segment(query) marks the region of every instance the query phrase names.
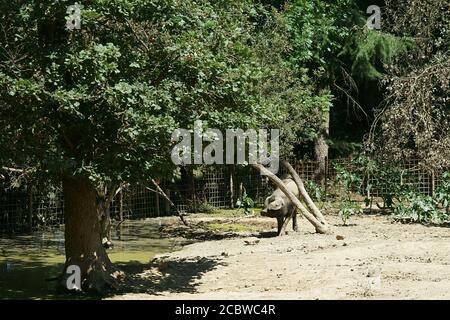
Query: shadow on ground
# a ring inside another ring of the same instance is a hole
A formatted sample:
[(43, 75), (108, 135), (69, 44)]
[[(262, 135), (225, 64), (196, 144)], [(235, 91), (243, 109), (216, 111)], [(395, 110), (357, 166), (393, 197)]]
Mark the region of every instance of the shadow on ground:
[(164, 292), (179, 293), (195, 293), (199, 281), (204, 274), (214, 269), (220, 265), (224, 265), (224, 263), (220, 262), (221, 258), (219, 257), (211, 259), (198, 257), (194, 259), (165, 260), (165, 257), (161, 257), (154, 260), (148, 265), (140, 264), (136, 262), (130, 262), (118, 266), (127, 274), (126, 279), (118, 294), (133, 293), (145, 293), (158, 295)]
[(260, 234), (256, 236), (259, 238), (273, 238), (278, 237), (278, 233), (275, 231), (263, 231), (258, 233)]
[[(164, 238), (182, 238), (194, 241), (209, 241), (229, 239), (237, 238), (256, 237), (264, 238), (277, 236), (276, 232), (268, 231), (273, 228), (272, 222), (255, 223), (247, 220), (218, 220), (191, 222), (189, 226), (177, 225), (168, 225), (160, 227), (161, 237)], [(216, 225), (220, 225), (222, 230), (216, 230), (212, 227)]]

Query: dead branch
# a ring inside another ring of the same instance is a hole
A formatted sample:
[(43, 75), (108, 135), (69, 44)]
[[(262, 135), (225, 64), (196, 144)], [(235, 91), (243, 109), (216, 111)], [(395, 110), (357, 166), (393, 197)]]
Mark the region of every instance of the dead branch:
[[(166, 199), (172, 207), (174, 207), (178, 215), (185, 226), (189, 226), (188, 222), (185, 219), (185, 214), (178, 210), (178, 209), (176, 206), (167, 195), (161, 188), (156, 181), (152, 178), (151, 179), (152, 182), (156, 188), (157, 192), (158, 193)], [(148, 190), (152, 190), (153, 189), (147, 188)]]

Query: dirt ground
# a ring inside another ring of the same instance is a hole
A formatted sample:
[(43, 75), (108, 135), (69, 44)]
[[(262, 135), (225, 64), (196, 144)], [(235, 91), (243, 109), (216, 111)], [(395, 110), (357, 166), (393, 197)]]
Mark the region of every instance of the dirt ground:
[[(113, 299), (340, 299), (450, 299), (450, 228), (431, 227), (415, 224), (402, 224), (393, 222), (388, 215), (366, 215), (351, 218), (351, 226), (343, 226), (339, 216), (327, 214), (327, 219), (332, 227), (332, 235), (318, 235), (305, 219), (300, 219), (300, 230), (281, 237), (274, 237), (275, 220), (267, 218), (237, 218), (230, 222), (253, 226), (259, 226), (261, 230), (224, 233), (214, 236), (205, 237), (201, 241), (185, 246), (182, 250), (158, 257), (134, 275), (135, 280), (142, 280), (140, 293), (129, 293), (113, 297)], [(198, 218), (196, 222), (204, 223), (215, 222), (213, 218)], [(180, 234), (180, 230), (174, 227), (170, 232)], [(231, 223), (226, 219), (221, 219), (226, 223)], [(198, 230), (197, 237), (202, 234)]]

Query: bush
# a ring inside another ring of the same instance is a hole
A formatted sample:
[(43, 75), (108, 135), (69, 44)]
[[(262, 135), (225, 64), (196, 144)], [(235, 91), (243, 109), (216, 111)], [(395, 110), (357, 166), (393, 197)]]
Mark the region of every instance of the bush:
[(411, 192), (403, 197), (401, 202), (396, 206), (393, 212), (394, 218), (398, 220), (421, 223), (424, 224), (441, 224), (449, 221), (449, 215), (438, 207), (438, 202), (435, 197), (428, 196), (413, 192)]
[(254, 206), (255, 204), (252, 198), (247, 195), (246, 191), (244, 191), (242, 196), (236, 203), (236, 204), (238, 207), (238, 209), (243, 208), (246, 215), (248, 215), (252, 214), (252, 210), (251, 210)]
[(205, 200), (197, 202), (191, 200), (188, 206), (188, 210), (189, 212), (206, 213), (210, 213), (214, 211), (215, 209), (215, 207)]
[(361, 207), (357, 202), (349, 200), (345, 200), (341, 202), (339, 214), (342, 220), (344, 225), (347, 225), (347, 222), (349, 218), (353, 215), (357, 214), (361, 214), (363, 213), (363, 209)]
[(350, 171), (346, 168), (336, 163), (335, 168), (337, 172), (336, 180), (340, 187), (341, 191), (341, 195), (346, 195), (344, 196), (350, 201), (351, 192), (360, 192), (362, 183), (362, 179), (356, 172)]
[(308, 193), (314, 201), (325, 201), (326, 199), (326, 193), (324, 189), (313, 181), (309, 180), (305, 180), (304, 184), (306, 189)]
[(435, 193), (435, 197), (438, 204), (445, 208), (446, 214), (449, 214), (450, 208), (450, 172), (444, 172), (440, 186), (438, 188)]
[(355, 214), (359, 214), (363, 212), (363, 210), (360, 205), (356, 202), (351, 200), (351, 192), (358, 192), (361, 190), (362, 180), (360, 176), (356, 173), (352, 172), (340, 165), (336, 165), (335, 168), (337, 172), (337, 176), (336, 179), (340, 187), (340, 191), (339, 200), (340, 198), (339, 214), (342, 220), (344, 225), (347, 225), (347, 222), (350, 217)]

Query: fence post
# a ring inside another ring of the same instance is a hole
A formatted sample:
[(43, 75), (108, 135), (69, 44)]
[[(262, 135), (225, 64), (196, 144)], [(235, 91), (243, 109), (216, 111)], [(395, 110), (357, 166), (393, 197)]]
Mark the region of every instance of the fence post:
[(160, 217), (160, 200), (159, 193), (157, 192), (155, 193), (156, 201), (156, 212), (158, 217)]
[(230, 208), (233, 209), (234, 207), (234, 202), (235, 204), (234, 197), (234, 167), (232, 164), (230, 167), (229, 176), (230, 180), (229, 178), (230, 197)]
[(120, 192), (119, 205), (119, 220), (122, 222), (124, 220), (123, 215), (123, 191), (121, 188)]
[(435, 194), (436, 187), (435, 172), (433, 168), (431, 171), (431, 196), (434, 196)]
[(324, 191), (325, 193), (325, 199), (327, 202), (328, 198), (328, 188), (329, 170), (329, 160), (327, 156), (325, 163), (325, 173), (324, 171), (325, 179)]
[(32, 184), (28, 184), (30, 185), (27, 185), (27, 205), (28, 225), (28, 229), (30, 233), (33, 231), (33, 188)]
[[(165, 212), (168, 216), (170, 214), (170, 210), (171, 206), (169, 201), (166, 200), (165, 203)], [(170, 199), (171, 194), (170, 189), (166, 189), (168, 190), (165, 192), (168, 198)]]
[(197, 197), (196, 193), (195, 180), (193, 168), (192, 168), (190, 172), (190, 176), (191, 186), (192, 193), (193, 209), (194, 213), (197, 213)]
[(239, 185), (238, 195), (238, 199), (242, 199), (243, 193), (243, 188), (244, 190), (243, 184), (241, 181)]

